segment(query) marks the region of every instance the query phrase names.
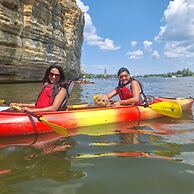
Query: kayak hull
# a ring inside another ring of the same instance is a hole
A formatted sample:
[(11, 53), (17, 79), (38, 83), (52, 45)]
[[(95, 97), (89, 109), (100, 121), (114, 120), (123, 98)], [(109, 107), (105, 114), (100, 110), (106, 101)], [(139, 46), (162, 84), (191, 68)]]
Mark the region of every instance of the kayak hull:
[[(155, 111), (150, 108), (145, 108), (141, 106), (137, 106), (131, 105), (132, 106), (116, 107), (96, 108), (90, 109), (92, 108), (86, 108), (79, 110), (75, 110), (52, 112), (45, 112), (41, 114), (47, 121), (63, 127), (68, 129), (72, 129), (89, 126), (113, 123), (125, 122), (136, 121), (140, 121), (159, 118), (165, 116)], [(28, 113), (8, 112), (0, 112), (0, 136), (14, 136), (32, 134), (36, 134), (47, 133), (55, 130), (44, 123), (39, 121)], [(182, 98), (184, 99), (179, 98), (175, 99), (161, 98), (156, 98), (156, 102), (169, 101), (174, 101), (178, 102), (181, 106), (183, 110), (191, 110), (193, 102), (193, 99), (189, 98)]]

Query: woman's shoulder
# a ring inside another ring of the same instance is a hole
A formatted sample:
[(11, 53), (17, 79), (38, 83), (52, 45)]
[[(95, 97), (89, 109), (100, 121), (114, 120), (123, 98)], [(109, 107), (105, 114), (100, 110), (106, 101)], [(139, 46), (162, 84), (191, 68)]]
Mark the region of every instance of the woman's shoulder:
[(136, 86), (140, 86), (140, 82), (138, 80), (134, 79), (131, 81), (131, 84)]
[(70, 80), (63, 82), (60, 84), (61, 90), (65, 91), (69, 94), (67, 95), (71, 94), (72, 91), (74, 86), (74, 81)]

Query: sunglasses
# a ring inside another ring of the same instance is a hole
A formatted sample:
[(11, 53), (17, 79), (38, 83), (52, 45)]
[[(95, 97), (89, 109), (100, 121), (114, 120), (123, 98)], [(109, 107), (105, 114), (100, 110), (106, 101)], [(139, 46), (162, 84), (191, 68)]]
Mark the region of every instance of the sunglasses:
[(123, 75), (120, 75), (119, 77), (120, 79), (124, 78), (128, 78), (130, 76), (127, 74)]
[(54, 75), (56, 78), (60, 77), (60, 74), (57, 74), (50, 72), (49, 76), (53, 77)]

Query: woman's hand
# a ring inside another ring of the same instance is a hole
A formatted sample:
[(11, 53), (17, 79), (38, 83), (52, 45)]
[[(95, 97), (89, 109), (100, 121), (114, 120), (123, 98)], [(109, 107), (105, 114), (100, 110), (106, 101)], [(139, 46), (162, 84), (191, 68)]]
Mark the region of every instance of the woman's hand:
[(9, 107), (10, 106), (11, 107), (15, 106), (22, 107), (22, 104), (20, 103), (10, 103)]
[(114, 108), (115, 106), (118, 107), (116, 106), (121, 106), (121, 101), (117, 101), (113, 103)]
[(11, 108), (19, 112), (22, 112), (22, 108), (20, 106), (14, 105), (17, 104), (16, 102), (15, 104), (13, 103), (14, 104), (10, 106)]
[(21, 107), (22, 111), (27, 111), (32, 112), (33, 109), (28, 107), (22, 107), (22, 109)]
[(33, 110), (32, 109), (28, 107), (23, 107), (19, 104), (17, 103), (12, 103), (11, 102), (10, 107), (20, 112), (29, 111)]

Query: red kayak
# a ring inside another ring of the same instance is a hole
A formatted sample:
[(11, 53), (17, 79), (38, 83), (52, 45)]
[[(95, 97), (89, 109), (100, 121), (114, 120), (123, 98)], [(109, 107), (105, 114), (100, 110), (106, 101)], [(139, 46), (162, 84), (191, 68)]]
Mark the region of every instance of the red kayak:
[[(73, 106), (68, 111), (46, 112), (38, 114), (36, 115), (41, 115), (48, 122), (68, 129), (72, 129), (89, 126), (113, 123), (133, 121), (139, 121), (159, 118), (165, 116), (170, 116), (176, 118), (180, 118), (182, 113), (178, 110), (178, 106), (174, 105), (173, 101), (180, 106), (183, 111), (191, 110), (193, 102), (193, 98), (179, 98), (173, 99), (165, 98), (161, 98), (157, 97), (154, 101), (149, 107), (146, 107), (134, 105), (118, 107), (93, 108), (89, 107), (83, 108), (82, 104)], [(40, 121), (31, 114), (30, 113), (10, 112), (2, 111), (0, 114), (0, 136), (13, 136), (51, 132), (55, 130), (52, 126), (50, 126), (44, 122)]]

